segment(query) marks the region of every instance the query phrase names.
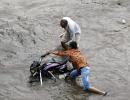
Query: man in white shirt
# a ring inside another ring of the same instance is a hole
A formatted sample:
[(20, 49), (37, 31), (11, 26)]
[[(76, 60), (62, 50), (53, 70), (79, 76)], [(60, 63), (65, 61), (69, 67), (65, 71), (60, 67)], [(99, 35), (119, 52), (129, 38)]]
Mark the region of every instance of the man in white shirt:
[(63, 17), (60, 22), (60, 26), (65, 29), (65, 33), (64, 33), (60, 35), (61, 39), (61, 44), (64, 49), (67, 49), (68, 48), (68, 44), (72, 41), (76, 41), (79, 47), (79, 42), (80, 38), (81, 30), (78, 24), (70, 18), (68, 17)]

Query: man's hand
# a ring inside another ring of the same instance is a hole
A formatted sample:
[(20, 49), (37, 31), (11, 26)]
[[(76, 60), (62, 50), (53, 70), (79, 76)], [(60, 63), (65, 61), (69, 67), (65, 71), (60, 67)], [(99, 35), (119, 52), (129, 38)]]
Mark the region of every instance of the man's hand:
[(53, 51), (52, 54), (57, 54), (59, 52), (57, 51)]
[(48, 51), (49, 54), (51, 54), (55, 51), (53, 50)]
[(62, 33), (62, 34), (58, 36), (61, 38), (62, 38), (62, 36), (66, 33)]
[(45, 57), (51, 53), (49, 52), (46, 53), (40, 56), (43, 57), (41, 58)]

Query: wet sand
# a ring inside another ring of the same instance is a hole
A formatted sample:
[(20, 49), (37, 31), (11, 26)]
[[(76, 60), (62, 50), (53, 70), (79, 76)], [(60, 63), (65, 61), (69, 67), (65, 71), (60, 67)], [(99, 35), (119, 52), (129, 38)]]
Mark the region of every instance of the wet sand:
[[(65, 0), (7, 0), (1, 0), (0, 5), (0, 100), (129, 100), (130, 96), (130, 66), (130, 12), (130, 0), (73, 0), (69, 1)], [(58, 36), (64, 31), (60, 28), (59, 23), (60, 19), (65, 16), (70, 17), (78, 23), (81, 27), (82, 32), (80, 44), (80, 48), (87, 58), (91, 68), (90, 81), (92, 85), (104, 91), (108, 91), (108, 95), (104, 97), (96, 94), (88, 93), (84, 91), (75, 85), (70, 84), (66, 83), (63, 79), (58, 79), (56, 83), (49, 79), (43, 80), (43, 86), (40, 86), (40, 84), (35, 84), (33, 87), (28, 84), (29, 71), (29, 67), (33, 60), (38, 59), (39, 56), (47, 51), (52, 49), (60, 45), (60, 40)]]

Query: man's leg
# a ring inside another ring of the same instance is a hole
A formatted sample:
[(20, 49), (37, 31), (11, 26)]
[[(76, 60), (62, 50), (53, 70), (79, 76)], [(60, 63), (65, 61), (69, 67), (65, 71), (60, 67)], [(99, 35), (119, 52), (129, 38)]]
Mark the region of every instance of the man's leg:
[(89, 83), (89, 78), (88, 80), (89, 77), (88, 76), (90, 72), (90, 70), (86, 68), (82, 68), (81, 71), (82, 78), (83, 84), (83, 86), (85, 90), (89, 90), (91, 92), (96, 93), (101, 95), (105, 95), (103, 96), (107, 95), (107, 92), (102, 91), (94, 87), (91, 87)]
[(81, 74), (83, 85), (84, 90), (88, 90), (90, 87), (89, 80), (89, 76), (90, 70), (84, 67), (84, 68), (81, 69)]
[(79, 76), (79, 74), (77, 70), (76, 69), (74, 70), (70, 73), (70, 77), (74, 79), (78, 76)]
[(80, 33), (75, 33), (75, 40), (77, 43), (78, 48), (79, 47), (80, 35)]

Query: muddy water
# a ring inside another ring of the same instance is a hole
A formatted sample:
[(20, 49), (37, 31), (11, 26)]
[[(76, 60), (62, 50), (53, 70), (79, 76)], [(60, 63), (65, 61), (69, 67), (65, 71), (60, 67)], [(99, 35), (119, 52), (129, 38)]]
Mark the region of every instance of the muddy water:
[[(130, 44), (129, 46), (130, 38), (130, 33), (129, 35), (130, 27), (130, 13), (129, 15), (130, 8), (130, 4), (129, 0), (76, 0), (72, 0), (70, 1), (64, 0), (6, 0), (1, 0), (0, 3), (0, 100), (129, 100), (130, 87), (129, 83), (130, 83), (129, 73), (130, 69), (129, 67), (130, 63)], [(53, 82), (52, 80), (48, 79), (43, 79), (43, 86), (37, 83), (32, 85), (28, 84), (29, 71), (29, 67), (33, 60), (38, 59), (39, 56), (47, 51), (57, 47), (60, 45), (60, 40), (58, 36), (64, 31), (59, 27), (59, 20), (64, 16), (68, 16), (74, 19), (81, 26), (82, 32), (80, 44), (80, 48), (87, 57), (89, 63), (91, 67), (90, 81), (92, 85), (109, 92), (108, 96), (104, 97), (86, 92), (74, 84), (67, 83), (62, 79), (57, 79), (57, 82)]]

